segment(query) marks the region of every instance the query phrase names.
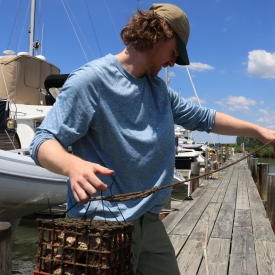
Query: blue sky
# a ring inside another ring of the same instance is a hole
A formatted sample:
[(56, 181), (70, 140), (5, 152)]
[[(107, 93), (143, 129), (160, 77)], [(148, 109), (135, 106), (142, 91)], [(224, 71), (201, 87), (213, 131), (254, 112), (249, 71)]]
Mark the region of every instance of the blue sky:
[[(185, 11), (190, 21), (191, 31), (187, 48), (191, 64), (187, 67), (202, 105), (263, 126), (275, 130), (275, 0), (172, 0), (168, 3), (177, 5)], [(120, 31), (129, 19), (131, 14), (138, 7), (142, 9), (148, 9), (154, 1), (120, 0), (37, 0), (36, 34), (35, 39), (42, 41), (42, 47), (38, 53), (45, 56), (47, 60), (60, 68), (62, 73), (68, 73), (89, 61), (109, 53), (118, 54), (124, 47), (119, 36)], [(12, 49), (16, 52), (28, 51), (28, 29), (29, 23), (28, 10), (29, 0), (0, 0), (0, 50)], [(175, 66), (169, 69), (169, 86), (189, 100), (196, 101), (194, 90), (185, 67)], [(194, 132), (195, 141), (201, 141), (233, 143), (236, 138), (225, 136)], [(159, 76), (165, 79), (165, 72), (161, 71)], [(18, 6), (20, 10), (17, 15)]]

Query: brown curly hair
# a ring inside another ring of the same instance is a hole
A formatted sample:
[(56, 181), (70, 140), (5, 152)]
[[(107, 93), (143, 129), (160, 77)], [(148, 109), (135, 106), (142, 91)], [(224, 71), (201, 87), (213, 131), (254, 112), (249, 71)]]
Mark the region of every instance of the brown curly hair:
[(132, 14), (131, 20), (127, 24), (122, 30), (120, 34), (123, 41), (126, 46), (133, 47), (136, 51), (141, 52), (147, 49), (152, 48), (154, 44), (162, 40), (168, 39), (174, 36), (174, 32), (173, 31), (165, 21), (165, 20), (155, 13), (151, 11), (142, 11), (138, 9), (136, 14)]

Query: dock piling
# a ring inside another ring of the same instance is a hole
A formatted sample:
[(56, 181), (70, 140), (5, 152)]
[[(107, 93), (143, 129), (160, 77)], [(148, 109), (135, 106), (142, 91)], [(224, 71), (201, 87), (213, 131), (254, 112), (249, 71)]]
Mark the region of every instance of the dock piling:
[(275, 174), (273, 173), (268, 173), (267, 186), (267, 197), (266, 208), (266, 212), (267, 218), (269, 218), (273, 231), (275, 232), (275, 202), (274, 204), (275, 198)]
[(257, 168), (258, 158), (252, 158), (251, 169), (252, 177), (255, 183), (257, 182)]
[(191, 167), (190, 184), (190, 194), (192, 194), (199, 186), (199, 178), (193, 180), (191, 179), (200, 175), (200, 163), (198, 162), (193, 162), (191, 163)]
[(7, 275), (12, 274), (12, 266), (11, 247), (11, 224), (7, 222), (0, 222), (0, 274), (4, 274)]
[(257, 178), (256, 183), (259, 194), (264, 204), (266, 203), (267, 199), (267, 177), (269, 168), (269, 164), (267, 163), (258, 163), (257, 166)]

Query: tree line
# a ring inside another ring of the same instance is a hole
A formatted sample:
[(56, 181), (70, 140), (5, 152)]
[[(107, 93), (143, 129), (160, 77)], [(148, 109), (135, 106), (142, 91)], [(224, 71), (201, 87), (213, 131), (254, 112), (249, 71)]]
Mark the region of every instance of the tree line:
[[(247, 137), (239, 137), (239, 135), (236, 139), (236, 144), (240, 147), (243, 142), (245, 150), (251, 153), (260, 147), (264, 144), (255, 138)], [(255, 157), (274, 157), (274, 149), (272, 146), (268, 145), (256, 153), (255, 152)]]

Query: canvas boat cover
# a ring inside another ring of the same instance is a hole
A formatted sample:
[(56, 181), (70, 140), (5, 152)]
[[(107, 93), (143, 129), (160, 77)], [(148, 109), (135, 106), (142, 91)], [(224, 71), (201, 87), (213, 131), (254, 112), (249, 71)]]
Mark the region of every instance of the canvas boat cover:
[(46, 105), (45, 95), (38, 91), (41, 89), (45, 89), (44, 82), (47, 76), (60, 73), (60, 69), (54, 65), (46, 61), (32, 56), (24, 55), (18, 56), (4, 56), (0, 57), (0, 99), (7, 99), (11, 100), (15, 103), (19, 104), (36, 105)]

